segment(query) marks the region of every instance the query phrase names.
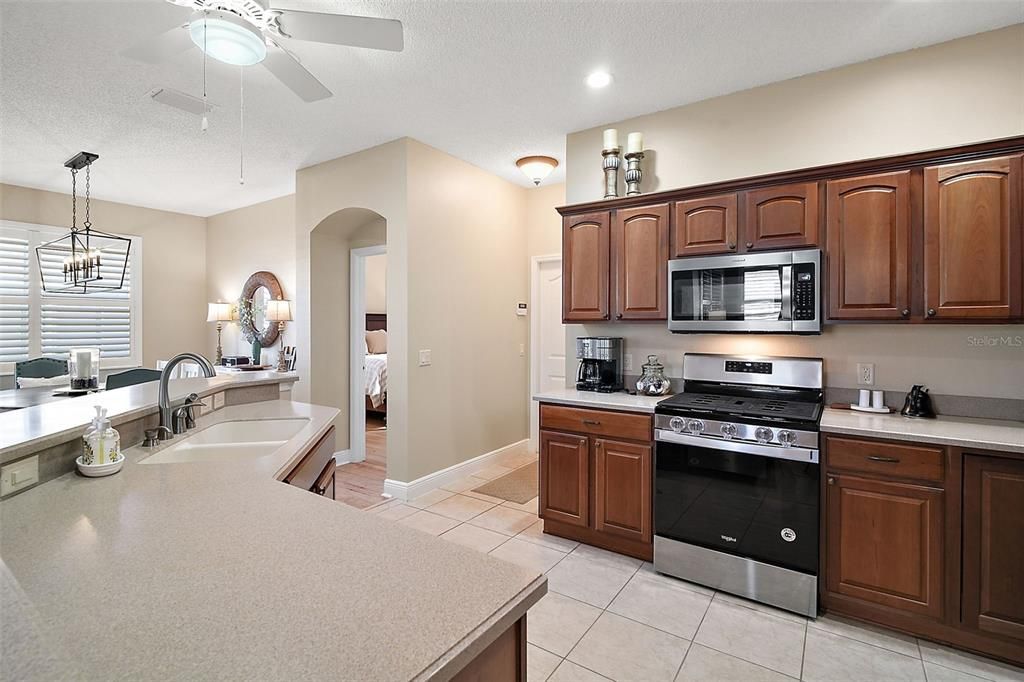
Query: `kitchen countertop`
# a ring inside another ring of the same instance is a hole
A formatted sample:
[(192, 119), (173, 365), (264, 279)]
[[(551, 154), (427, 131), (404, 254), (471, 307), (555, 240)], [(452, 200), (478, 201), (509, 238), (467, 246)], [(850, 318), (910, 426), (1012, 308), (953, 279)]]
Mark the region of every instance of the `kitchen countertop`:
[(533, 400), (539, 402), (568, 405), (573, 406), (647, 413), (653, 413), (655, 405), (669, 396), (661, 396), (657, 397), (633, 395), (624, 392), (610, 393), (603, 393), (588, 391), (579, 391), (574, 388), (556, 388), (534, 394)]
[[(63, 399), (32, 407), (0, 413), (0, 463), (5, 463), (39, 449), (68, 440), (90, 423), (95, 414), (95, 405), (106, 407), (113, 425), (157, 412), (159, 382), (148, 382), (143, 384)], [(218, 376), (211, 378), (172, 379), (169, 383), (169, 393), (172, 401), (180, 401), (192, 392), (204, 396), (230, 388), (278, 383), (292, 383), (298, 380), (297, 372), (262, 371)]]
[[(1024, 452), (1024, 422), (940, 416), (935, 419), (909, 419), (896, 413), (883, 415), (825, 408), (820, 423), (820, 431), (825, 432), (944, 445), (965, 446), (1008, 452)], [(666, 397), (637, 396), (624, 393), (600, 393), (565, 388), (539, 392), (533, 395), (533, 401), (601, 409), (653, 413), (657, 403)]]
[(940, 415), (934, 419), (914, 419), (901, 416), (898, 412), (889, 414), (875, 414), (826, 408), (821, 418), (820, 429), (824, 432), (944, 445), (971, 447), (1007, 452), (1024, 453), (1024, 422), (967, 418)]
[(0, 678), (161, 679), (297, 679), (320, 678), (398, 680), (450, 677), (545, 594), (547, 581), (540, 574), (279, 482), (303, 452), (325, 432), (338, 410), (288, 401), (270, 401), (224, 408), (199, 419), (199, 429), (227, 420), (306, 417), (310, 422), (273, 454), (252, 460), (141, 465), (140, 460), (161, 449), (128, 448), (124, 468), (114, 476), (90, 480), (73, 472), (0, 502), (0, 607), (3, 613)]

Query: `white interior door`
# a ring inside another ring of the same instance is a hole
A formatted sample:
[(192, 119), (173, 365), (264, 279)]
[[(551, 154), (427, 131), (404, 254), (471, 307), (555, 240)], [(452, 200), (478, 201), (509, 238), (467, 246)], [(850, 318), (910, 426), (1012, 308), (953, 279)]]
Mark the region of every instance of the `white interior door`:
[[(535, 261), (533, 284), (534, 288), (532, 325), (531, 372), (533, 393), (565, 387), (565, 333), (562, 321), (562, 270), (560, 257), (546, 257)], [(539, 417), (537, 404), (532, 401), (530, 407), (531, 423), (531, 446), (537, 451), (539, 440)]]

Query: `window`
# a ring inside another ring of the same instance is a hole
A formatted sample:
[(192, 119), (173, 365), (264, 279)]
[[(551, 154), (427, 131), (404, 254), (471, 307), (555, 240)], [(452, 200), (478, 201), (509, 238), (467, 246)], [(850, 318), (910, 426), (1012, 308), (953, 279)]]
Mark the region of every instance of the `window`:
[(105, 250), (102, 272), (111, 276), (118, 273), (128, 256), (124, 285), (121, 290), (86, 294), (54, 294), (43, 292), (40, 284), (39, 267), (47, 281), (63, 282), (62, 264), (59, 258), (44, 258), (41, 264), (37, 260), (34, 246), (66, 234), (68, 229), (0, 221), (0, 372), (12, 373), (14, 362), (44, 355), (65, 355), (72, 346), (100, 347), (102, 367), (130, 367), (141, 365), (141, 280), (140, 271), (142, 239), (133, 235), (130, 253)]

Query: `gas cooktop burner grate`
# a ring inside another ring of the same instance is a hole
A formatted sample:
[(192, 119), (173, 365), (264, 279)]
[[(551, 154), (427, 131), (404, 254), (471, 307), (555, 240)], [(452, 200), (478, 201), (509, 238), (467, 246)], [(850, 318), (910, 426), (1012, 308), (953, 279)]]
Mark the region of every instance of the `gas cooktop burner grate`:
[(821, 407), (820, 403), (738, 396), (683, 392), (661, 402), (658, 407), (665, 411), (678, 410), (692, 410), (729, 417), (780, 417), (804, 421), (816, 421), (820, 415)]

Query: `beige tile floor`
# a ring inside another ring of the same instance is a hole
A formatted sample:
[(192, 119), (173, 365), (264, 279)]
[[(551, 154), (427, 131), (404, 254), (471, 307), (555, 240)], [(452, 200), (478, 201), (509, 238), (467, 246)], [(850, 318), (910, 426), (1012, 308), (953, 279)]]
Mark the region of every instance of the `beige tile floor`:
[(536, 500), (520, 505), (471, 492), (476, 487), (532, 460), (522, 455), (505, 459), (471, 476), (406, 503), (391, 500), (368, 511), (457, 543), (547, 573), (549, 593), (528, 613), (528, 680), (558, 682), (615, 680), (621, 682), (741, 681), (745, 682), (794, 680), (867, 682), (897, 680), (928, 682), (1024, 681), (1024, 670), (897, 633), (826, 615), (813, 620), (655, 573), (651, 564), (543, 533)]

